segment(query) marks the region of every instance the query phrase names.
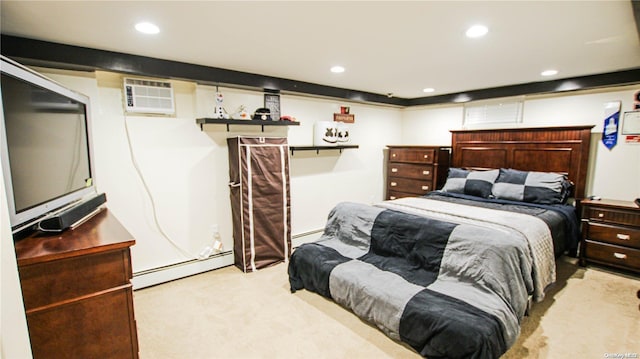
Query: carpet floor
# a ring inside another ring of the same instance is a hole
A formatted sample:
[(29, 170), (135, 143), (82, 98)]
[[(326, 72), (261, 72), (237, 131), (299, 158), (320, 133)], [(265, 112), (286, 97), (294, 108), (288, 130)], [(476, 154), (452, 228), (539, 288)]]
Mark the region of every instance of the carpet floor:
[[(140, 357), (144, 359), (173, 358), (179, 359), (234, 358), (420, 358), (414, 350), (385, 336), (380, 330), (362, 321), (349, 311), (314, 293), (302, 290), (292, 294), (289, 289), (286, 264), (279, 264), (247, 275), (231, 266), (133, 292), (138, 333)], [(529, 316), (523, 319), (520, 338), (502, 358), (613, 358), (615, 354), (627, 355), (626, 358), (640, 358), (640, 300), (636, 296), (640, 283), (640, 278), (593, 266), (585, 268), (577, 266), (575, 259), (562, 257), (557, 264), (558, 280), (543, 302), (535, 304)]]

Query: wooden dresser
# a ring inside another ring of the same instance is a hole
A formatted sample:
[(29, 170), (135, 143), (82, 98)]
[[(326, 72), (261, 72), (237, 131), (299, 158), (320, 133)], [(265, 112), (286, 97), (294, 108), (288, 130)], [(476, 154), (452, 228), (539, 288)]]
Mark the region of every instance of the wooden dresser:
[(105, 209), (79, 227), (56, 234), (36, 233), (15, 243), (18, 266), (32, 350), (33, 358), (138, 358), (138, 347), (131, 280), (132, 275), (130, 248), (136, 242), (114, 216)]
[(388, 146), (387, 176), (386, 185), (386, 199), (393, 199), (414, 196), (421, 196), (433, 190), (441, 188), (444, 184), (447, 177), (451, 153), (451, 147), (435, 146)]
[(584, 266), (588, 262), (592, 262), (628, 270), (640, 273), (640, 208), (633, 201), (603, 200), (581, 200), (582, 214), (582, 239), (580, 255), (580, 264)]

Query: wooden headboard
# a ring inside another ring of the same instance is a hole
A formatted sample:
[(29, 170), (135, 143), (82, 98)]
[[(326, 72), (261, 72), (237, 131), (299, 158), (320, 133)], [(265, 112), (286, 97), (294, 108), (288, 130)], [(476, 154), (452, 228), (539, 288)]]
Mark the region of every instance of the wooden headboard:
[(481, 169), (510, 168), (521, 170), (564, 173), (574, 184), (574, 196), (579, 199), (584, 198), (589, 154), (591, 130), (594, 126), (573, 126), (571, 127), (525, 128), (482, 130), (452, 130), (452, 163), (454, 167)]

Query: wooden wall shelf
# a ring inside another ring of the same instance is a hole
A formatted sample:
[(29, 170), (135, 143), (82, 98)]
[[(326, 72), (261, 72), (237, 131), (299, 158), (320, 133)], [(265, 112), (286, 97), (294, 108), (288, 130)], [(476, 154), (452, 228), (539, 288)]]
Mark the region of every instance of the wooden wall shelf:
[(299, 126), (300, 122), (284, 121), (253, 120), (229, 119), (200, 118), (196, 119), (196, 123), (200, 125), (200, 126), (202, 132), (204, 124), (221, 124), (226, 125), (227, 132), (229, 132), (229, 125), (244, 125), (261, 126), (263, 133), (265, 126)]
[(344, 145), (342, 146), (289, 146), (292, 155), (293, 155), (295, 151), (311, 151), (315, 150), (318, 155), (321, 150), (339, 150), (341, 154), (343, 149), (356, 149), (360, 147), (357, 145)]

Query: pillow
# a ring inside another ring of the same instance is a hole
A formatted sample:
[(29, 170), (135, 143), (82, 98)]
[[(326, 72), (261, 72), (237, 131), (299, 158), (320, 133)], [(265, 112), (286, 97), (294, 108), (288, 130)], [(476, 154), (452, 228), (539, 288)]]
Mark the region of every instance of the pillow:
[(499, 175), (494, 184), (492, 190), (492, 194), (495, 198), (500, 199), (519, 201), (542, 204), (556, 204), (565, 203), (568, 197), (568, 192), (570, 192), (570, 183), (563, 174), (547, 172), (523, 171), (511, 169), (499, 169)]
[(449, 171), (447, 180), (442, 190), (446, 192), (460, 193), (485, 198), (490, 198), (493, 184), (499, 174), (499, 170), (479, 171), (472, 171), (459, 168), (450, 168)]

